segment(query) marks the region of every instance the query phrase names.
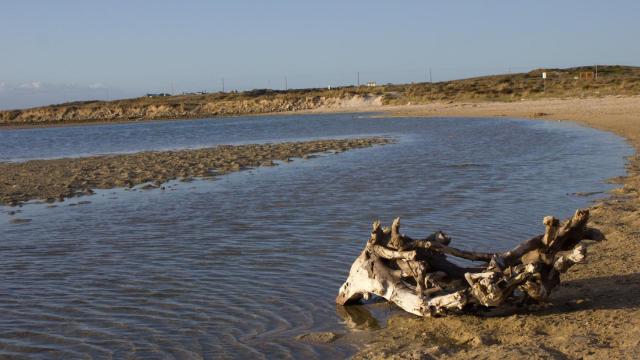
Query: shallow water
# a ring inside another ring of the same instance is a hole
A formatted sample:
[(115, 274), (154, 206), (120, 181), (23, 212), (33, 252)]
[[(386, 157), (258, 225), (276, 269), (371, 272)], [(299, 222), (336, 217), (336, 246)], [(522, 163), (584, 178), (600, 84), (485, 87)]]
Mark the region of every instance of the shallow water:
[[(295, 341), (294, 336), (312, 331), (352, 331), (345, 324), (361, 320), (374, 327), (376, 320), (360, 310), (360, 318), (345, 321), (333, 302), (338, 288), (348, 273), (349, 266), (367, 239), (372, 221), (379, 218), (387, 225), (395, 215), (403, 218), (403, 232), (417, 237), (441, 228), (451, 234), (456, 245), (470, 249), (504, 249), (542, 231), (541, 218), (546, 215), (567, 216), (593, 199), (569, 194), (610, 190), (603, 180), (624, 173), (623, 157), (632, 151), (619, 137), (568, 123), (481, 119), (372, 119), (349, 115), (315, 115), (311, 116), (262, 117), (0, 131), (0, 159), (13, 160), (207, 145), (379, 134), (397, 138), (396, 144), (359, 150), (232, 174), (210, 181), (172, 184), (167, 191), (101, 191), (93, 196), (69, 200), (54, 208), (32, 203), (21, 208), (0, 208), (0, 273), (0, 356), (19, 354), (35, 358), (122, 357), (153, 358), (328, 358), (348, 356), (355, 348), (341, 340), (326, 346)], [(392, 307), (380, 304), (368, 307), (382, 325)], [(27, 224), (11, 224), (14, 218), (33, 219)]]
[(297, 121), (300, 116), (254, 116), (195, 120), (182, 120), (96, 125), (80, 125), (44, 128), (27, 128), (14, 131), (0, 131), (0, 162), (48, 158), (76, 157), (100, 154), (129, 153), (150, 150), (201, 148), (221, 144), (240, 144), (291, 141), (324, 138), (335, 138), (348, 137), (361, 134), (376, 134), (379, 130), (388, 133), (393, 130), (386, 126), (378, 126), (367, 119), (368, 116), (349, 114), (329, 115), (308, 115), (303, 117), (314, 121)]

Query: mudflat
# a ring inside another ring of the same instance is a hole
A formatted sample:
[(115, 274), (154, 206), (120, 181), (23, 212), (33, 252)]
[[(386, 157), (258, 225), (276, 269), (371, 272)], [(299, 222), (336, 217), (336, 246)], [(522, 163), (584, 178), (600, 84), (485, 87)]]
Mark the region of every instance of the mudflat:
[[(607, 239), (590, 247), (586, 264), (576, 266), (563, 276), (562, 286), (552, 297), (552, 304), (538, 309), (523, 309), (492, 316), (466, 316), (424, 319), (415, 317), (401, 316), (390, 319), (387, 328), (368, 334), (356, 359), (421, 359), (425, 358), (482, 359), (508, 358), (545, 359), (553, 358), (566, 359), (630, 359), (640, 357), (640, 195), (640, 156), (636, 154), (628, 159), (627, 176), (612, 181), (621, 185), (611, 195), (591, 208), (591, 224), (604, 232)], [(551, 120), (568, 120), (615, 133), (626, 138), (636, 149), (640, 149), (640, 96), (579, 99), (560, 99), (497, 103), (442, 103), (392, 108), (390, 113), (399, 116), (452, 116), (541, 118)]]
[(15, 205), (34, 199), (41, 199), (52, 202), (71, 197), (92, 194), (94, 189), (107, 189), (119, 187), (132, 187), (143, 184), (143, 188), (161, 188), (163, 183), (173, 179), (188, 180), (195, 178), (208, 178), (252, 167), (277, 165), (274, 161), (288, 161), (292, 158), (306, 158), (313, 154), (327, 152), (337, 152), (390, 143), (390, 139), (379, 137), (366, 138), (293, 142), (273, 144), (223, 145), (210, 148), (174, 151), (152, 151), (129, 154), (46, 160), (35, 160), (19, 163), (0, 163), (0, 204)]

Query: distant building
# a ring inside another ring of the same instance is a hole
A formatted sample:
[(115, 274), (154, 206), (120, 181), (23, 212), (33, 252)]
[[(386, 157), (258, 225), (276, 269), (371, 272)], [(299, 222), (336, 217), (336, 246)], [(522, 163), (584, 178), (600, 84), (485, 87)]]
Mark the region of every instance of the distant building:
[(154, 97), (162, 97), (171, 96), (170, 94), (166, 93), (159, 93), (155, 94), (153, 93), (149, 93), (145, 96), (149, 98)]
[(366, 83), (366, 86), (369, 87), (375, 87), (377, 86), (376, 82), (372, 81), (370, 81)]
[(583, 71), (579, 72), (579, 79), (588, 80), (593, 80), (595, 77), (595, 73), (590, 71)]
[(183, 92), (182, 95), (204, 95), (208, 93), (204, 91), (200, 91), (198, 92)]

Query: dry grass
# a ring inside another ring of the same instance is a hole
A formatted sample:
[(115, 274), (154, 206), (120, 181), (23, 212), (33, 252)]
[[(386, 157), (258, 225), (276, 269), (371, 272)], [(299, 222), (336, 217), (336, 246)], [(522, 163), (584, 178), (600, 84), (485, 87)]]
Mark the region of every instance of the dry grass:
[[(251, 114), (288, 111), (311, 110), (325, 106), (333, 99), (349, 99), (355, 96), (381, 96), (385, 105), (425, 104), (436, 101), (460, 101), (475, 102), (498, 101), (519, 101), (523, 99), (596, 97), (610, 95), (640, 95), (640, 67), (617, 66), (598, 66), (598, 78), (587, 80), (578, 78), (581, 72), (594, 72), (594, 66), (562, 69), (538, 69), (525, 73), (496, 75), (433, 83), (389, 84), (373, 88), (352, 86), (330, 89), (313, 88), (309, 89), (278, 90), (260, 89), (243, 92), (213, 93), (201, 95), (184, 95), (161, 97), (147, 97), (110, 101), (88, 101), (67, 103), (25, 110), (0, 111), (0, 124), (90, 121), (107, 121), (137, 119), (206, 117), (210, 116)], [(544, 70), (549, 76), (544, 84), (541, 75)]]

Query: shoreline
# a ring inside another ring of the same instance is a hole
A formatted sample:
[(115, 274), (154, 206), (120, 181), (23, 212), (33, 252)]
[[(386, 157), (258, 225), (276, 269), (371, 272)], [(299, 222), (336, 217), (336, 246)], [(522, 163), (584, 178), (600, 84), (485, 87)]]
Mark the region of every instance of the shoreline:
[[(80, 126), (134, 124), (174, 121), (231, 119), (241, 117), (316, 115), (341, 113), (347, 114), (378, 113), (374, 117), (475, 117), (484, 117), (499, 118), (503, 117), (541, 120), (572, 121), (601, 130), (616, 132), (612, 129), (594, 126), (587, 120), (573, 116), (566, 116), (566, 105), (571, 104), (571, 110), (581, 107), (587, 107), (582, 112), (599, 111), (594, 107), (613, 104), (634, 104), (640, 108), (640, 95), (607, 95), (600, 97), (524, 99), (518, 101), (436, 101), (426, 104), (384, 105), (374, 102), (364, 102), (353, 105), (346, 105), (342, 104), (321, 106), (313, 109), (220, 115), (207, 115), (188, 117), (167, 117), (159, 118), (83, 120), (22, 123), (0, 123), (0, 131), (5, 130), (40, 128), (51, 128)], [(560, 109), (561, 113), (549, 112), (549, 108), (556, 110)]]
[[(622, 136), (635, 150), (635, 154), (627, 158), (626, 175), (615, 181), (621, 186), (591, 207), (591, 223), (605, 233), (607, 240), (590, 247), (586, 263), (575, 267), (563, 277), (563, 284), (551, 298), (552, 306), (536, 311), (520, 312), (489, 318), (467, 315), (456, 317), (422, 319), (405, 316), (393, 317), (384, 329), (357, 334), (348, 333), (337, 341), (352, 342), (360, 347), (360, 352), (354, 357), (371, 359), (437, 357), (454, 358), (611, 358), (631, 358), (640, 353), (640, 196), (640, 96), (609, 96), (604, 98), (527, 100), (516, 102), (437, 102), (425, 105), (375, 106), (323, 109), (255, 115), (288, 115), (334, 113), (381, 113), (385, 116), (412, 117), (503, 117), (555, 121), (569, 121)], [(54, 124), (58, 126), (95, 125), (95, 123)], [(51, 127), (51, 125), (29, 125), (24, 128)]]
[(591, 224), (603, 231), (607, 239), (590, 247), (586, 263), (576, 266), (563, 276), (562, 286), (551, 297), (552, 304), (537, 311), (512, 312), (494, 317), (485, 317), (469, 315), (424, 319), (407, 316), (398, 316), (390, 319), (386, 328), (369, 333), (366, 339), (353, 338), (361, 346), (354, 359), (483, 358), (547, 358), (588, 359), (633, 358), (640, 353), (640, 196), (640, 96), (593, 99), (580, 99), (529, 101), (517, 103), (464, 103), (417, 105), (398, 109), (390, 109), (387, 115), (406, 117), (438, 117), (443, 116), (528, 118), (559, 121), (572, 121), (582, 125), (613, 133), (624, 138), (635, 150), (635, 154), (627, 158), (626, 175), (613, 181), (620, 186), (591, 206)]

